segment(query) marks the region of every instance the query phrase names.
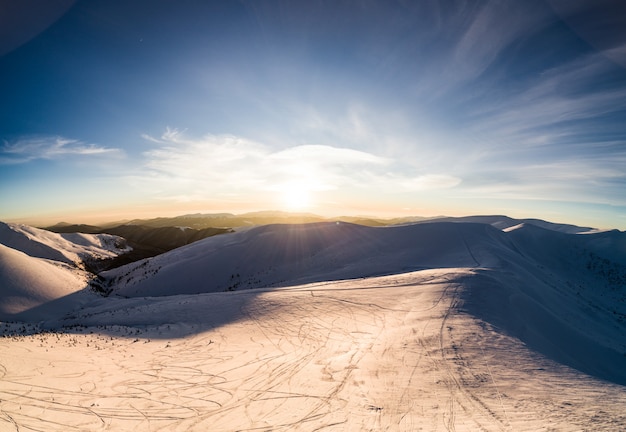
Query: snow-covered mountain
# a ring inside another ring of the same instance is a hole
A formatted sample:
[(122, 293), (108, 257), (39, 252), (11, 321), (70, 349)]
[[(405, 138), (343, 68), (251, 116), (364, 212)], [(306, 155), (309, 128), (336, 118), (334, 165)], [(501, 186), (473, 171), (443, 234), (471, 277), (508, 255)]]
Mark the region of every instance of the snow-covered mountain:
[(573, 279), (602, 277), (584, 267), (607, 259), (616, 266), (626, 265), (626, 234), (618, 231), (600, 232), (582, 235), (567, 234), (530, 224), (503, 224), (503, 229), (495, 228), (492, 219), (482, 223), (435, 222), (383, 227), (370, 227), (345, 223), (329, 222), (295, 225), (266, 225), (222, 236), (205, 239), (147, 260), (141, 261), (102, 273), (117, 293), (124, 296), (146, 296), (201, 293), (373, 276), (431, 268), (449, 268), (464, 267), (498, 269), (517, 265), (532, 273), (542, 272), (541, 268), (572, 275)]
[(123, 238), (115, 235), (103, 234), (64, 233), (60, 234), (22, 224), (6, 223), (0, 222), (0, 243), (11, 248), (25, 253), (30, 256), (68, 263), (83, 268), (86, 263), (92, 262), (117, 256), (130, 250)]
[(492, 242), (491, 236), (503, 235), (500, 231), (486, 224), (428, 224), (373, 228), (354, 224), (324, 222), (298, 225), (265, 225), (230, 234), (202, 240), (151, 259), (134, 263), (103, 273), (117, 294), (125, 296), (147, 296), (212, 292), (361, 277), (404, 272), (425, 268), (454, 267), (471, 267), (479, 265), (465, 243), (475, 243), (480, 249), (484, 242)]
[(516, 219), (501, 215), (476, 215), (478, 216), (455, 217), (439, 217), (424, 221), (418, 221), (423, 223), (436, 222), (449, 222), (478, 223), (489, 224), (499, 229), (503, 230), (510, 229), (521, 224), (533, 225), (550, 230), (571, 234), (596, 232), (599, 230), (589, 227), (582, 227), (574, 225), (549, 222), (539, 219)]
[[(437, 221), (375, 228), (340, 222), (260, 226), (209, 238), (99, 275), (112, 294), (105, 298), (88, 288), (88, 274), (69, 262), (83, 253), (75, 242), (24, 226), (0, 237), (0, 320), (40, 322), (38, 326), (7, 324), (8, 328), (37, 333), (24, 339), (0, 340), (0, 364), (4, 373), (0, 394), (7, 417), (0, 416), (0, 427), (30, 425), (39, 430), (60, 430), (59, 424), (91, 429), (106, 425), (121, 429), (233, 430), (250, 428), (315, 430), (319, 428), (413, 430), (419, 424), (432, 431), (444, 424), (448, 430), (577, 430), (592, 422), (604, 431), (626, 425), (626, 276), (626, 232), (600, 231), (532, 220), (524, 221), (483, 216), (462, 220)], [(50, 343), (41, 328), (65, 332)], [(58, 372), (77, 354), (82, 360), (71, 365), (72, 374)], [(2, 352), (36, 353), (16, 360)], [(49, 391), (56, 388), (54, 402), (49, 402)], [(97, 361), (104, 353), (111, 362)], [(54, 410), (40, 411), (54, 403)]]
[[(103, 273), (117, 295), (128, 297), (161, 296), (218, 292), (251, 288), (289, 286), (306, 283), (360, 278), (430, 269), (472, 268), (471, 276), (465, 276), (462, 297), (468, 312), (494, 323), (528, 343), (567, 363), (603, 375), (601, 369), (608, 368), (615, 373), (624, 367), (620, 380), (626, 381), (626, 233), (615, 231), (575, 234), (542, 228), (536, 224), (504, 225), (504, 230), (494, 228), (491, 218), (487, 223), (436, 222), (375, 228), (344, 223), (321, 223), (298, 225), (268, 225), (229, 235), (209, 238), (162, 255)], [(602, 353), (597, 361), (587, 362), (578, 360), (589, 352)]]
[[(58, 234), (25, 225), (4, 223), (0, 222), (0, 320), (12, 320), (16, 319), (37, 321), (57, 317), (74, 309), (89, 299), (92, 293), (86, 290), (94, 276), (85, 270), (85, 265), (116, 256), (129, 250), (123, 238), (106, 234)], [(85, 290), (85, 294), (76, 294)]]

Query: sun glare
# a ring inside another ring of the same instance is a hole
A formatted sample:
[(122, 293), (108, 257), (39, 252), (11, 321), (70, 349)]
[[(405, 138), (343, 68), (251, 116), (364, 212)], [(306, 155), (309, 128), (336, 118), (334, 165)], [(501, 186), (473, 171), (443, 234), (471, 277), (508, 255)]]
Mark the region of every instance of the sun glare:
[(298, 184), (290, 184), (285, 187), (282, 192), (282, 198), (283, 204), (288, 211), (299, 211), (307, 209), (311, 206), (311, 198), (310, 191)]

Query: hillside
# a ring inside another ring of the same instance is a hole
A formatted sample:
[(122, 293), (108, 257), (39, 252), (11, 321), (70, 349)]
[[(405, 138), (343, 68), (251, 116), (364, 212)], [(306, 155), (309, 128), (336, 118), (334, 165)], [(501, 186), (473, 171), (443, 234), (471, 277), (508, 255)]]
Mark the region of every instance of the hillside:
[(75, 225), (65, 224), (57, 225), (45, 228), (45, 230), (59, 233), (63, 236), (78, 235), (85, 233), (104, 235), (108, 234), (123, 238), (129, 247), (124, 253), (91, 263), (89, 269), (95, 273), (147, 258), (155, 256), (168, 251), (194, 242), (198, 240), (220, 234), (231, 232), (229, 228), (205, 228), (197, 229), (186, 226), (172, 226), (154, 227), (132, 224), (126, 224), (117, 226), (103, 227), (79, 224)]
[(465, 245), (464, 238), (484, 237), (488, 242), (490, 236), (502, 233), (485, 224), (430, 224), (375, 228), (352, 224), (323, 222), (310, 224), (270, 225), (256, 227), (224, 236), (207, 239), (145, 261), (135, 263), (102, 273), (111, 283), (118, 294), (126, 296), (189, 294), (281, 285), (326, 280), (334, 280), (403, 272), (426, 268), (451, 267), (474, 267), (477, 263)]
[(581, 227), (569, 224), (563, 224), (550, 222), (538, 219), (516, 219), (501, 215), (481, 215), (477, 216), (455, 217), (439, 217), (423, 221), (415, 221), (418, 222), (450, 222), (473, 223), (479, 223), (488, 224), (502, 230), (511, 229), (521, 224), (537, 226), (549, 230), (572, 234), (591, 232), (597, 231), (590, 227)]
[(54, 233), (49, 231), (20, 224), (6, 223), (0, 222), (0, 243), (13, 249), (21, 251), (30, 256), (58, 261), (84, 268), (99, 261), (114, 258), (131, 250), (124, 239), (119, 236), (107, 234), (88, 234), (76, 232), (68, 233)]
[[(580, 273), (577, 267), (586, 265), (586, 260), (597, 260), (603, 257), (619, 264), (626, 264), (623, 260), (626, 255), (625, 234), (618, 231), (579, 235), (570, 235), (532, 225), (515, 225), (518, 229), (508, 229), (516, 220), (504, 225), (505, 230), (493, 227), (493, 219), (480, 223), (434, 222), (373, 228), (349, 223), (329, 222), (295, 225), (270, 225), (255, 227), (228, 235), (207, 239), (148, 260), (102, 273), (122, 295), (158, 295), (199, 293), (326, 280), (352, 278), (395, 273), (428, 268), (469, 267), (497, 268), (521, 263), (533, 269), (539, 264), (564, 273), (571, 271), (578, 278)], [(584, 249), (592, 257), (582, 257)], [(571, 257), (573, 247), (577, 256)]]
[(81, 296), (71, 296), (87, 287), (89, 278), (86, 272), (59, 262), (29, 256), (24, 253), (0, 244), (0, 320), (21, 320), (37, 322), (46, 319), (58, 318), (78, 307), (85, 298)]
[[(603, 375), (600, 369), (607, 367), (614, 374), (626, 365), (626, 339), (623, 335), (626, 328), (626, 234), (618, 231), (589, 234), (568, 234), (531, 225), (520, 225), (514, 230), (503, 231), (484, 223), (433, 222), (410, 225), (377, 228), (341, 223), (324, 223), (297, 225), (268, 225), (225, 236), (206, 239), (154, 258), (102, 273), (115, 294), (127, 297), (161, 296), (218, 292), (263, 287), (275, 287), (306, 283), (360, 278), (429, 269), (468, 268), (474, 270), (465, 279), (462, 297), (469, 313), (489, 321), (531, 345), (566, 363)], [(592, 362), (604, 365), (587, 367), (578, 360), (582, 352), (591, 349), (604, 354)], [(618, 378), (626, 383), (626, 371)], [(550, 334), (546, 329), (559, 329)]]
[(418, 430), (494, 431), (583, 430), (593, 423), (594, 430), (621, 430), (626, 420), (626, 232), (599, 231), (533, 220), (526, 223), (498, 216), (474, 218), (379, 227), (333, 222), (258, 226), (208, 238), (98, 275), (112, 295), (101, 297), (87, 286), (80, 270), (63, 263), (30, 256), (5, 246), (0, 249), (3, 319), (23, 322), (0, 326), (1, 399), (5, 416), (0, 415), (0, 427), (41, 430), (92, 429), (175, 430)]

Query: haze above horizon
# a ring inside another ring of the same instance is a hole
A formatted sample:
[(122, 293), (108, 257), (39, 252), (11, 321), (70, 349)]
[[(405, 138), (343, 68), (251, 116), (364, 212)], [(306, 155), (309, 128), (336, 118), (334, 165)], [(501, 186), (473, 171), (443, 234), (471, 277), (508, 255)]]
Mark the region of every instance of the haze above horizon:
[(534, 0), (519, 2), (422, 1), (405, 3), (392, 1), (296, 2), (256, 1), (211, 2), (29, 0), (8, 6), (0, 21), (0, 220), (94, 222), (113, 219), (221, 212), (241, 213), (267, 209), (335, 215), (410, 216), (502, 214), (517, 218), (535, 217), (561, 223), (626, 230), (626, 21), (626, 5), (607, 0)]

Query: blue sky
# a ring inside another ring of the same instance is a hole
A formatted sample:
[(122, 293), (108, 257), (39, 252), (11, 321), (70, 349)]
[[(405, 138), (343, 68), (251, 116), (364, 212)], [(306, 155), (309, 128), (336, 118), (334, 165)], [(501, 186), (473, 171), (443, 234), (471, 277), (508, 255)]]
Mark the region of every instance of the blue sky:
[(626, 30), (626, 7), (615, 1), (338, 1), (54, 1), (26, 0), (5, 15), (0, 36), (0, 210), (1, 220), (95, 222), (102, 220), (217, 211), (240, 212), (267, 209), (307, 211), (325, 215), (364, 214), (380, 216), (502, 214), (626, 230)]

